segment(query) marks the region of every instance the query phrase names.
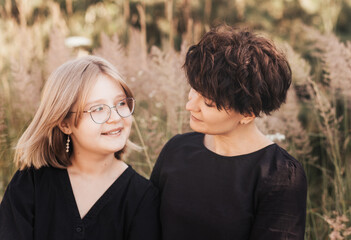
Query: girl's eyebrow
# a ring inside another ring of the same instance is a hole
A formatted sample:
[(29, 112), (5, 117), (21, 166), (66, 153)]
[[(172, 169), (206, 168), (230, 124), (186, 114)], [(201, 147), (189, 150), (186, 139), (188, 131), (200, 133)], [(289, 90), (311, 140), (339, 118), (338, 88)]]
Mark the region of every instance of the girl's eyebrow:
[[(91, 102), (86, 103), (86, 106), (91, 105), (97, 103), (101, 103), (107, 100), (103, 98), (101, 98), (96, 100), (95, 100)], [(126, 98), (126, 95), (124, 94), (119, 94), (115, 96), (114, 101), (118, 100), (116, 99), (121, 99)]]

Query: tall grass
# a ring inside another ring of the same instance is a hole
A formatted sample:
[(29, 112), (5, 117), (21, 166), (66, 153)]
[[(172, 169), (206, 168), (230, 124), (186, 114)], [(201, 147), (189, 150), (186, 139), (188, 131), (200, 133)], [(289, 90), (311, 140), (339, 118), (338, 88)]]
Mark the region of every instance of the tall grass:
[[(312, 69), (310, 66), (310, 72), (306, 72), (306, 76), (305, 81), (299, 81), (300, 85), (307, 95), (304, 101), (307, 101), (309, 113), (307, 115), (310, 123), (306, 124), (312, 137), (317, 141), (314, 149), (319, 151), (319, 159), (311, 166), (320, 170), (320, 175), (311, 174), (309, 177), (317, 178), (323, 184), (319, 185), (312, 185), (315, 189), (319, 189), (320, 193), (310, 191), (309, 198), (311, 199), (310, 206), (311, 206), (309, 220), (314, 223), (314, 230), (321, 228), (317, 223), (322, 219), (328, 224), (330, 228), (329, 235), (330, 239), (349, 239), (350, 231), (350, 224), (347, 219), (351, 218), (350, 177), (350, 124), (349, 120), (350, 112), (350, 83), (351, 60), (350, 62), (351, 51), (350, 42), (343, 43), (333, 34), (323, 34), (311, 28), (304, 27), (303, 36), (306, 40), (306, 55), (310, 57), (310, 61), (316, 63)], [(306, 167), (307, 171), (313, 171), (312, 167)], [(305, 65), (309, 65), (306, 60)]]
[[(256, 120), (260, 129), (266, 134), (274, 138), (304, 165), (309, 185), (308, 191), (306, 239), (350, 239), (351, 199), (350, 133), (351, 121), (350, 113), (351, 79), (351, 42), (342, 42), (333, 34), (323, 34), (312, 28), (296, 25), (294, 31), (296, 35), (292, 38), (300, 41), (281, 42), (280, 46), (287, 54), (293, 73), (293, 83), (288, 93), (287, 101), (280, 111)], [(173, 135), (189, 131), (188, 115), (184, 109), (189, 88), (181, 68), (188, 44), (198, 39), (202, 27), (190, 17), (190, 13), (186, 12), (187, 25), (180, 51), (176, 51), (173, 46), (173, 40), (168, 38), (173, 34), (174, 27), (170, 9), (173, 1), (167, 1), (168, 24), (173, 29), (163, 38), (163, 48), (153, 46), (148, 48), (145, 10), (146, 6), (139, 3), (136, 10), (140, 17), (140, 29), (122, 27), (111, 34), (100, 32), (93, 46), (83, 50), (103, 57), (116, 65), (135, 94), (137, 104), (134, 119), (134, 126), (131, 136), (132, 141), (143, 147), (142, 151), (129, 153), (125, 159), (139, 172), (148, 178), (155, 161), (165, 142)], [(12, 164), (14, 146), (18, 138), (30, 121), (40, 101), (40, 93), (46, 78), (54, 69), (67, 60), (78, 56), (82, 51), (65, 46), (64, 38), (80, 29), (91, 29), (91, 25), (100, 13), (109, 13), (102, 3), (96, 9), (91, 7), (83, 18), (85, 23), (80, 25), (70, 20), (65, 20), (58, 4), (52, 1), (46, 1), (47, 17), (29, 23), (27, 17), (31, 12), (27, 5), (20, 5), (19, 21), (13, 18), (1, 18), (0, 54), (0, 197), (15, 170)], [(111, 16), (116, 22), (125, 24), (131, 13), (129, 8), (119, 17)], [(67, 1), (67, 11), (72, 15), (72, 1)], [(189, 7), (188, 1), (184, 1), (184, 5)]]

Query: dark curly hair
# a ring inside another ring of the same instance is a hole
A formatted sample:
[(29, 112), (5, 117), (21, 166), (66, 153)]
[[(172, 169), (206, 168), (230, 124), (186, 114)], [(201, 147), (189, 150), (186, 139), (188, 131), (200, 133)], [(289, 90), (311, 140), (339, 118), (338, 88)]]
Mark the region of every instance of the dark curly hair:
[(242, 114), (253, 114), (258, 117), (262, 112), (268, 115), (273, 111), (279, 109), (280, 105), (285, 102), (287, 91), (290, 86), (292, 77), (290, 67), (285, 55), (276, 48), (272, 42), (247, 30), (236, 29), (228, 26), (220, 26), (212, 29), (203, 36), (199, 43), (190, 47), (187, 53), (184, 67), (188, 81), (191, 87), (203, 96), (216, 104), (218, 109), (233, 109)]

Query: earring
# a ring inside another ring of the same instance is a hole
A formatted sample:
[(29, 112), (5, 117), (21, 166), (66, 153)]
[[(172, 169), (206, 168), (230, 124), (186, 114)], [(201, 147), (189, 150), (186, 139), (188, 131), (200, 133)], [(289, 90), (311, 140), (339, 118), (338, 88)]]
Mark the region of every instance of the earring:
[(66, 145), (66, 151), (68, 154), (69, 150), (70, 138), (68, 134)]

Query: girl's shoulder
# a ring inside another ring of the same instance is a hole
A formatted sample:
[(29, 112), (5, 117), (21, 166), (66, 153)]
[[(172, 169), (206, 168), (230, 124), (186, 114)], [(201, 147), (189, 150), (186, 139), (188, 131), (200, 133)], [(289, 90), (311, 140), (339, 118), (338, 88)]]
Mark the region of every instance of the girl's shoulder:
[(37, 180), (41, 178), (45, 175), (50, 171), (54, 170), (50, 167), (44, 167), (37, 169), (33, 168), (35, 167), (29, 167), (31, 168), (26, 168), (21, 170), (17, 170), (14, 174), (8, 186), (9, 188), (18, 186), (29, 185), (34, 184)]
[(50, 186), (51, 181), (58, 181), (59, 176), (58, 175), (60, 171), (64, 171), (62, 169), (58, 169), (51, 167), (42, 167), (36, 170), (33, 166), (22, 170), (17, 170), (14, 174), (5, 191), (9, 194), (33, 194), (35, 190), (39, 190), (39, 188), (43, 188), (47, 185)]

